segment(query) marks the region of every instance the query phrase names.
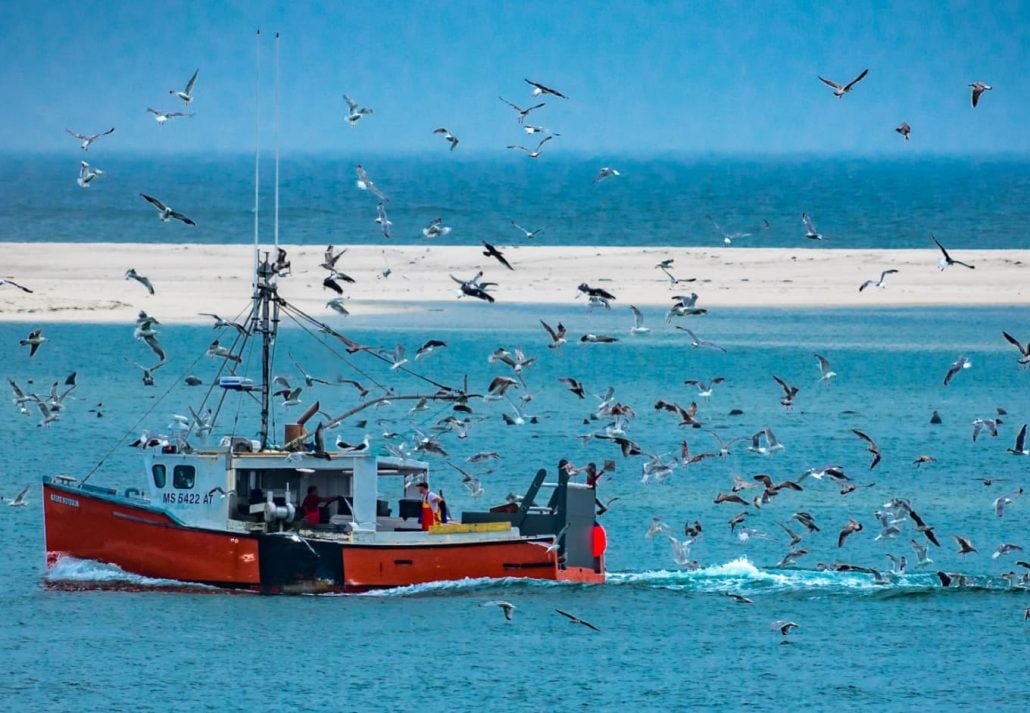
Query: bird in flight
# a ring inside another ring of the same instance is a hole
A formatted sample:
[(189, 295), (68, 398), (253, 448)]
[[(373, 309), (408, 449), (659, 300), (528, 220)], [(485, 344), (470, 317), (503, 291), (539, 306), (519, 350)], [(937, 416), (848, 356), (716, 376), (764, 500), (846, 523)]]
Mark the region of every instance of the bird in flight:
[(558, 91), (536, 82), (526, 79), (524, 81), (533, 87), (532, 96), (538, 96), (546, 94), (552, 95), (564, 99), (568, 99), (567, 96)]
[(806, 238), (812, 240), (824, 240), (823, 236), (817, 232), (814, 225), (806, 212), (802, 212), (801, 218), (806, 227)]
[(158, 199), (140, 192), (140, 196), (153, 205), (158, 211), (161, 222), (167, 222), (171, 219), (178, 220), (189, 226), (196, 226), (195, 222), (187, 216), (168, 207)]
[(146, 111), (155, 115), (155, 121), (160, 124), (163, 124), (173, 118), (182, 117), (191, 117), (195, 115), (193, 113), (175, 112), (164, 112), (148, 107)]
[(18, 289), (24, 292), (29, 293), (33, 293), (33, 290), (26, 287), (10, 279), (0, 278), (0, 287), (6, 284), (9, 284)]
[(81, 147), (83, 151), (88, 151), (91, 144), (103, 136), (109, 135), (115, 131), (114, 126), (108, 130), (94, 135), (83, 135), (66, 128), (66, 132), (78, 139), (82, 142)]
[(851, 91), (853, 87), (867, 75), (869, 69), (864, 69), (857, 77), (847, 84), (843, 86), (833, 81), (818, 76), (818, 79), (828, 86), (832, 88), (834, 94), (837, 98), (841, 98), (847, 93)]
[(497, 606), (502, 610), (507, 621), (512, 621), (513, 613), (517, 608), (514, 604), (504, 601), (494, 600), (496, 601), (489, 601), (480, 605), (484, 607), (491, 606)]
[(187, 83), (184, 91), (174, 90), (176, 89), (169, 90), (169, 93), (180, 99), (188, 106), (193, 100), (193, 88), (196, 82), (199, 71), (199, 67), (193, 74)]
[(908, 141), (911, 132), (911, 128), (908, 123), (903, 121), (895, 130), (898, 133), (903, 136), (906, 141)]
[(534, 159), (538, 158), (541, 153), (541, 148), (545, 143), (553, 138), (553, 136), (549, 135), (539, 141), (535, 149), (531, 150), (521, 145), (508, 145), (507, 148), (521, 150), (526, 152), (529, 158)]
[(103, 170), (91, 168), (89, 163), (82, 161), (80, 163), (80, 173), (76, 183), (84, 189), (90, 187), (92, 181), (99, 176), (103, 174)]
[(434, 134), (443, 136), (445, 140), (449, 142), (451, 151), (455, 150), (459, 143), (459, 139), (446, 128), (438, 128), (433, 131)]
[(944, 385), (947, 386), (954, 377), (956, 375), (962, 370), (971, 367), (972, 365), (971, 361), (966, 356), (960, 356), (956, 361), (951, 364), (944, 378)]
[(46, 339), (46, 338), (42, 336), (42, 329), (36, 329), (29, 333), (27, 338), (20, 340), (19, 343), (22, 346), (29, 346), (30, 350), (30, 359), (38, 351), (39, 347)]
[(355, 126), (362, 117), (373, 114), (373, 109), (366, 107), (361, 107), (348, 96), (344, 93), (343, 98), (348, 106), (348, 113), (346, 119), (350, 126)]
[(529, 113), (534, 110), (545, 106), (546, 104), (542, 102), (532, 106), (525, 108), (520, 107), (513, 103), (506, 100), (502, 97), (498, 97), (501, 101), (508, 105), (518, 113), (518, 123), (522, 124)]
[(871, 286), (877, 287), (882, 289), (886, 287), (886, 283), (885, 279), (887, 275), (898, 273), (898, 269), (889, 269), (881, 272), (879, 280), (867, 280), (860, 285), (859, 290), (860, 292)]
[(941, 251), (943, 255), (938, 261), (938, 266), (941, 271), (952, 265), (959, 265), (971, 269), (975, 269), (975, 266), (959, 261), (952, 259), (947, 251), (940, 242), (936, 239), (935, 235), (931, 234), (932, 239)]
[(134, 268), (131, 268), (125, 272), (125, 280), (135, 280), (145, 287), (150, 295), (155, 295), (155, 290), (149, 278), (145, 276), (138, 274)]
[(481, 241), (485, 249), (483, 253), (484, 256), (496, 258), (499, 262), (510, 270), (515, 270), (501, 252), (493, 245), (485, 241)]
[(367, 190), (376, 196), (382, 201), (386, 202), (388, 199), (374, 183), (369, 178), (362, 164), (356, 164), (355, 168), (357, 177), (356, 186), (361, 190)]
[(1022, 366), (1030, 365), (1030, 342), (1029, 340), (1025, 346), (1009, 333), (1003, 331), (1002, 334), (1005, 339), (1019, 350), (1020, 354), (1018, 362)]
[(511, 225), (523, 233), (526, 238), (529, 239), (535, 238), (538, 234), (544, 230), (544, 228), (538, 228), (535, 230), (530, 231), (518, 224), (513, 220), (511, 220)]
[(852, 429), (853, 433), (868, 444), (868, 451), (874, 455), (870, 465), (870, 470), (874, 468), (881, 460), (881, 452), (879, 446), (866, 434), (856, 429)]
[(596, 184), (610, 177), (622, 175), (617, 169), (609, 167), (602, 167), (594, 178), (593, 183)]
[(971, 99), (971, 103), (973, 108), (977, 107), (980, 97), (984, 91), (992, 90), (991, 86), (979, 81), (968, 85), (972, 88)]
[(580, 624), (595, 631), (601, 632), (601, 629), (591, 623), (563, 610), (555, 609), (556, 612), (565, 617), (572, 623), (576, 624)]

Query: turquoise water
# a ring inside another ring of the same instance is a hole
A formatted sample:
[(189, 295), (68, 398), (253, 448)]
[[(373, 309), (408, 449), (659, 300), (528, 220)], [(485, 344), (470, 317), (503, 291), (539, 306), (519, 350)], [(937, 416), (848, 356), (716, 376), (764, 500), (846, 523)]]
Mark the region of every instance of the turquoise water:
[[(376, 157), (355, 155), (330, 158), (284, 157), (281, 167), (281, 234), (283, 242), (306, 244), (386, 243), (376, 223), (376, 197), (355, 187), (354, 163), (363, 163), (375, 184), (387, 195), (394, 244), (424, 243), (421, 228), (439, 216), (453, 231), (435, 243), (478, 246), (480, 240), (502, 244), (525, 242), (510, 220), (530, 230), (544, 228), (534, 243), (544, 245), (634, 245), (717, 246), (723, 239), (704, 216), (711, 215), (727, 233), (749, 232), (754, 235), (733, 240), (735, 245), (786, 247), (808, 245), (799, 214), (807, 212), (826, 239), (819, 247), (862, 248), (931, 248), (930, 232), (950, 248), (1030, 248), (1030, 163), (1024, 158), (934, 158), (903, 160), (831, 156), (803, 158), (667, 157), (544, 157), (535, 162), (519, 156)], [(106, 154), (100, 144), (84, 158), (105, 172), (87, 191), (75, 185), (82, 152), (72, 147), (65, 157), (0, 154), (0, 241), (125, 242), (251, 242), (254, 162), (250, 155), (159, 157)], [(139, 192), (151, 194), (197, 221), (197, 228), (161, 223)], [(262, 168), (264, 231), (271, 236), (272, 162)], [(604, 164), (618, 168), (622, 175), (593, 186), (594, 176)]]
[[(629, 309), (590, 313), (574, 302), (536, 309), (455, 302), (430, 312), (375, 318), (358, 315), (333, 323), (361, 343), (413, 351), (430, 336), (449, 344), (413, 368), (435, 381), (481, 389), (505, 368), (486, 359), (500, 345), (539, 357), (524, 373), (537, 423), (508, 428), (500, 418), (506, 402), (473, 405), (476, 420), (467, 439), (443, 438), (454, 463), (479, 450), (498, 450), (503, 456), (482, 479), (487, 495), (475, 503), (443, 460), (432, 456), (434, 479), (456, 510), (493, 504), (525, 488), (536, 468), (614, 458), (618, 469), (601, 483), (601, 500), (618, 497), (607, 514), (609, 584), (594, 587), (521, 582), (469, 582), (428, 585), (359, 596), (270, 598), (147, 581), (90, 563), (68, 563), (48, 575), (44, 570), (39, 479), (57, 471), (82, 476), (104, 457), (91, 482), (122, 487), (140, 485), (138, 455), (117, 441), (146, 427), (159, 432), (201, 394), (180, 384), (185, 373), (212, 376), (217, 365), (200, 355), (213, 336), (209, 327), (162, 327), (169, 360), (150, 389), (123, 359), (150, 360), (146, 347), (132, 340), (132, 325), (49, 325), (46, 342), (32, 361), (17, 343), (35, 324), (0, 324), (4, 375), (37, 392), (76, 369), (79, 384), (60, 421), (44, 429), (9, 405), (0, 410), (0, 493), (8, 496), (32, 482), (27, 508), (0, 507), (4, 674), (0, 687), (22, 710), (280, 709), (581, 710), (821, 710), (838, 707), (1022, 710), (1027, 685), (1030, 590), (1010, 588), (1002, 578), (1026, 552), (990, 558), (1002, 541), (1029, 547), (1030, 495), (1015, 498), (1002, 517), (994, 515), (993, 499), (1027, 485), (1030, 458), (1006, 454), (1020, 425), (1030, 420), (1030, 370), (1021, 369), (1001, 330), (1030, 340), (1026, 307), (853, 310), (721, 310), (687, 323), (727, 352), (692, 350), (684, 333), (667, 327), (659, 310), (644, 311), (652, 333), (631, 338)], [(704, 431), (678, 428), (674, 415), (651, 408), (657, 398), (688, 405), (697, 395), (684, 378), (727, 377), (697, 411), (706, 428), (734, 438), (770, 426), (786, 448), (767, 458), (734, 443), (730, 455), (677, 469), (664, 483), (641, 482), (641, 458), (623, 459), (611, 443), (578, 438), (604, 426), (588, 419), (597, 398), (576, 399), (557, 379), (574, 376), (594, 395), (609, 386), (638, 413), (626, 433), (650, 453), (673, 454), (685, 438), (694, 454), (715, 445)], [(827, 464), (841, 464), (861, 488), (843, 498), (832, 483), (806, 479), (803, 492), (784, 492), (745, 521), (758, 532), (743, 544), (726, 523), (741, 508), (712, 503), (715, 492), (728, 492), (733, 474), (769, 473), (777, 482)], [(343, 360), (287, 323), (282, 330), (276, 372), (296, 376), (285, 350), (316, 376), (388, 383), (400, 392), (433, 390), (411, 375), (398, 375), (365, 354)], [(906, 497), (942, 540), (930, 567), (914, 570), (911, 521), (897, 539), (879, 540), (874, 512), (892, 497)], [(690, 572), (676, 565), (669, 541), (644, 536), (653, 516), (661, 516), (679, 536), (684, 522), (702, 521), (704, 531), (689, 553), (703, 568)], [(803, 509), (823, 528), (801, 544), (810, 550), (796, 568), (776, 568), (789, 546), (779, 524)], [(366, 428), (344, 425), (339, 436), (353, 442), (366, 432), (381, 447), (381, 429), (408, 431), (407, 405), (400, 402), (370, 414)], [(886, 553), (908, 556), (911, 571), (880, 586), (866, 573), (820, 573), (815, 563), (843, 561), (887, 571)], [(351, 390), (320, 386), (302, 397), (335, 414), (355, 405)], [(971, 439), (973, 418), (994, 416), (998, 407), (1007, 410), (997, 438)], [(569, 326), (570, 344), (550, 351), (539, 318)], [(851, 428), (869, 433), (883, 449), (883, 462), (870, 472), (869, 455)], [(773, 373), (800, 388), (793, 410), (784, 410)], [(941, 589), (936, 569), (969, 576), (966, 588)], [(613, 345), (572, 344), (585, 331), (619, 335)], [(827, 356), (839, 377), (822, 386), (813, 351)], [(569, 610), (599, 626), (601, 633), (566, 623), (553, 609)], [(518, 606), (512, 623), (482, 602), (504, 598)], [(944, 388), (943, 375), (960, 354), (974, 363)], [(838, 550), (836, 533), (850, 517), (865, 525)], [(442, 404), (410, 418), (428, 428), (448, 411)], [(952, 534), (970, 538), (979, 553), (959, 557)], [(800, 624), (786, 639), (769, 627), (777, 618)], [(229, 398), (218, 422), (227, 428), (238, 412)], [(911, 461), (922, 453), (937, 460), (917, 469)], [(725, 593), (745, 594), (754, 604), (736, 604)], [(1005, 479), (987, 488), (974, 477)], [(102, 419), (88, 412), (102, 401)], [(944, 423), (928, 424), (936, 408)]]

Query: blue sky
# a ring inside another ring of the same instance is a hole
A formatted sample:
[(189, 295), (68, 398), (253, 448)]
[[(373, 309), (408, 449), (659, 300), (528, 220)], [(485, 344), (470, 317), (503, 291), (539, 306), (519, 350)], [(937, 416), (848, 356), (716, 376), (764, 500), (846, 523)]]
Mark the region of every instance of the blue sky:
[[(612, 155), (671, 151), (755, 153), (1026, 153), (1030, 145), (1030, 2), (847, 2), (382, 2), (67, 2), (26, 3), (3, 0), (0, 9), (0, 80), (6, 104), (0, 119), (7, 150), (62, 152), (76, 146), (64, 127), (87, 133), (117, 126), (105, 150), (146, 152), (251, 151), (254, 145), (255, 29), (262, 29), (264, 138), (271, 142), (273, 33), (281, 32), (282, 144), (284, 151), (324, 154), (446, 152), (447, 144), (431, 130), (444, 125), (460, 137), (459, 155), (505, 151), (506, 144), (530, 142), (498, 95), (520, 104), (531, 102), (524, 76), (562, 90), (571, 100), (553, 99), (531, 117), (561, 134), (544, 151)], [(195, 68), (200, 69), (192, 118), (158, 126), (145, 109), (181, 110), (167, 90), (182, 87)], [(817, 73), (844, 83), (868, 66), (870, 75), (841, 101), (816, 79)], [(345, 124), (344, 92), (376, 112), (353, 129)], [(976, 110), (970, 109), (968, 84), (977, 80), (993, 85)], [(892, 130), (904, 119), (913, 127), (908, 145)]]

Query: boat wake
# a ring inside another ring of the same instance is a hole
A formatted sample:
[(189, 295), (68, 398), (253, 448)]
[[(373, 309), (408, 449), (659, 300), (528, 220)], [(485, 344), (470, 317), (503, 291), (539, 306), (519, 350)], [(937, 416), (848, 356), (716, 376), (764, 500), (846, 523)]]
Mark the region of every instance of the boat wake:
[(78, 559), (70, 556), (64, 556), (43, 576), (42, 583), (48, 589), (64, 591), (103, 590), (112, 591), (163, 591), (217, 593), (232, 591), (212, 586), (169, 579), (152, 578), (127, 572), (115, 565), (89, 560)]
[(891, 596), (928, 593), (944, 590), (955, 591), (969, 591), (982, 590), (997, 591), (1013, 589), (1003, 580), (988, 576), (953, 575), (950, 587), (945, 588), (935, 571), (912, 572), (900, 575), (884, 572), (879, 580), (871, 573), (852, 571), (844, 572), (809, 569), (763, 569), (756, 566), (745, 556), (723, 564), (713, 565), (695, 570), (666, 570), (639, 572), (609, 572), (607, 578), (608, 585), (623, 585), (681, 591), (733, 594), (790, 593), (865, 594), (877, 596)]

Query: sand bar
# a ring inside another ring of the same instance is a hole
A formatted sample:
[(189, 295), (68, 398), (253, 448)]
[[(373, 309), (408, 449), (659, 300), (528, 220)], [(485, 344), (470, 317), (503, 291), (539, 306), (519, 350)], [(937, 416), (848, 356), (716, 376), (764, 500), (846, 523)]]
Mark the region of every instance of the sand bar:
[[(419, 309), (457, 299), (451, 275), (466, 279), (482, 269), (498, 302), (511, 303), (584, 305), (575, 288), (583, 281), (616, 294), (615, 305), (668, 306), (674, 294), (698, 292), (698, 306), (817, 307), (963, 305), (1030, 305), (1030, 250), (954, 250), (952, 257), (976, 265), (973, 271), (956, 265), (940, 272), (936, 250), (847, 250), (818, 247), (793, 249), (728, 248), (607, 248), (538, 246), (500, 247), (516, 270), (510, 271), (472, 246), (426, 246), (353, 245), (339, 261), (338, 268), (357, 281), (344, 286), (352, 314)], [(30, 295), (8, 285), (0, 287), (0, 320), (35, 322), (131, 322), (140, 308), (159, 316), (163, 322), (199, 322), (198, 311), (234, 316), (247, 306), (253, 263), (253, 249), (248, 245), (5, 243), (2, 275), (34, 289)], [(286, 246), (292, 265), (292, 275), (280, 281), (280, 294), (314, 316), (331, 314), (325, 303), (335, 295), (322, 286), (324, 246)], [(860, 284), (889, 268), (899, 269), (884, 289), (857, 290)], [(123, 279), (129, 267), (152, 280), (157, 293), (151, 297), (140, 284)], [(666, 258), (674, 258), (670, 271), (675, 278), (697, 280), (675, 284), (655, 265)], [(389, 266), (389, 277), (380, 275)]]

